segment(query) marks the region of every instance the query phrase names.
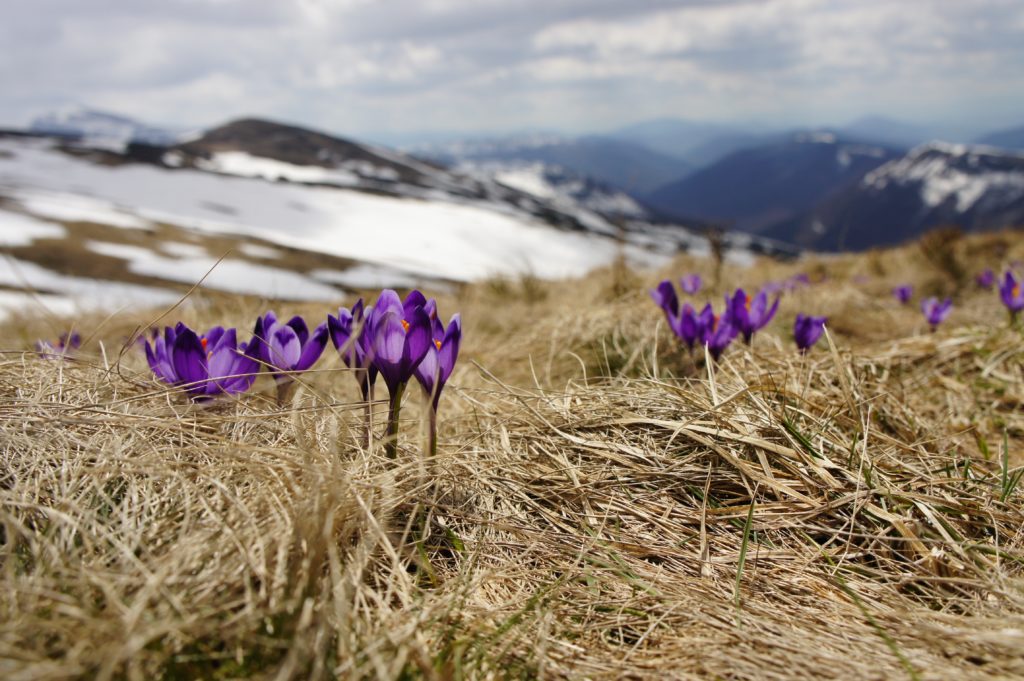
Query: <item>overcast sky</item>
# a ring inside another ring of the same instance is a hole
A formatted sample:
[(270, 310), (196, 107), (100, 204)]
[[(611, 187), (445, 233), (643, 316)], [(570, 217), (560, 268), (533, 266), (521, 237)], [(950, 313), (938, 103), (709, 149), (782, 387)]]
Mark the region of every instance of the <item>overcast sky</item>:
[(871, 112), (910, 121), (983, 129), (1024, 125), (1024, 0), (765, 0), (759, 1), (559, 0), (0, 0), (0, 124), (25, 124), (36, 114), (70, 103), (81, 103), (165, 124), (205, 127), (241, 115), (259, 115), (310, 125), (338, 133), (372, 136), (433, 130), (476, 132), (540, 128), (573, 132), (593, 131), (658, 117), (781, 125), (840, 124)]

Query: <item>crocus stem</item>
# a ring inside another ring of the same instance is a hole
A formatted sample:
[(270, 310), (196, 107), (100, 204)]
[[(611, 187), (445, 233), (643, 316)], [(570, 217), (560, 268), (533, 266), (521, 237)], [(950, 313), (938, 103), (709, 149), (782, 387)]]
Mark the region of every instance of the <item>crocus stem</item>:
[(435, 408), (431, 405), (428, 409), (429, 415), (429, 449), (431, 457), (435, 459), (437, 452), (437, 413)]
[(286, 404), (290, 397), (294, 386), (294, 381), (289, 378), (283, 378), (276, 383), (278, 405), (283, 407)]
[(364, 441), (367, 452), (371, 450), (372, 444), (373, 412), (374, 386), (365, 381), (361, 386), (364, 403), (365, 422)]
[(385, 447), (386, 454), (389, 458), (393, 459), (397, 458), (398, 442), (398, 428), (401, 405), (401, 399), (405, 388), (405, 384), (399, 384), (390, 396), (389, 411), (389, 417), (387, 427)]

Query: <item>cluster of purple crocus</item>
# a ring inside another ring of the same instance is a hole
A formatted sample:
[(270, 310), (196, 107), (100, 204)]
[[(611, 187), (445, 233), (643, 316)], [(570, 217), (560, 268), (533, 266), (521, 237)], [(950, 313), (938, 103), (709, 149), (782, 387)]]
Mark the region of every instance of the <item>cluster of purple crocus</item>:
[[(1011, 323), (1015, 323), (1020, 313), (1024, 308), (1024, 291), (1020, 282), (1017, 278), (1012, 269), (1007, 269), (1004, 274), (998, 288), (1000, 298), (1010, 315)], [(933, 296), (922, 300), (920, 306), (926, 321), (933, 332), (948, 316), (952, 308), (952, 301), (949, 297), (941, 301)], [(990, 291), (997, 284), (997, 278), (992, 269), (986, 269), (975, 276), (975, 281), (979, 288)], [(892, 291), (894, 296), (901, 304), (907, 304), (911, 301), (913, 294), (913, 288), (909, 283), (895, 287)]]
[[(932, 332), (936, 331), (937, 327), (947, 318), (952, 308), (952, 301), (949, 297), (941, 301), (933, 296), (921, 300), (920, 307), (922, 313)], [(895, 298), (903, 305), (908, 305), (913, 298), (914, 288), (909, 284), (904, 284), (893, 288), (892, 292)]]
[[(330, 338), (345, 364), (353, 370), (371, 418), (373, 389), (377, 376), (382, 377), (389, 390), (388, 440), (385, 444), (389, 457), (397, 454), (398, 420), (402, 396), (408, 383), (415, 377), (430, 403), (431, 451), (436, 450), (436, 416), (441, 392), (455, 366), (461, 340), (461, 316), (455, 313), (446, 328), (440, 320), (436, 302), (415, 289), (403, 301), (394, 290), (383, 290), (374, 305), (366, 307), (361, 298), (351, 309), (341, 308), (336, 318), (332, 315), (312, 330), (298, 315), (283, 323), (271, 310), (257, 319), (251, 340), (239, 344), (236, 330), (217, 326), (201, 334), (181, 323), (165, 328), (162, 335), (155, 331), (145, 343), (146, 360), (159, 380), (183, 389), (197, 403), (221, 395), (239, 394), (249, 389), (264, 366), (277, 383), (279, 400), (283, 400), (298, 373), (308, 370), (318, 360)], [(372, 423), (367, 423), (367, 441)]]
[[(768, 295), (763, 289), (751, 298), (742, 288), (726, 296), (721, 314), (716, 314), (711, 303), (707, 303), (699, 312), (689, 303), (681, 303), (671, 280), (665, 280), (649, 293), (657, 305), (663, 310), (671, 330), (692, 351), (697, 344), (707, 348), (708, 353), (717, 361), (734, 339), (741, 335), (746, 343), (750, 344), (755, 333), (769, 323), (776, 313), (779, 303), (778, 296), (769, 306)], [(700, 280), (698, 275), (689, 275), (680, 281), (683, 292), (700, 291)]]
[(60, 335), (55, 342), (45, 339), (38, 340), (35, 344), (35, 349), (38, 354), (44, 358), (57, 359), (69, 356), (75, 353), (81, 345), (81, 337), (79, 333), (75, 332), (67, 332)]

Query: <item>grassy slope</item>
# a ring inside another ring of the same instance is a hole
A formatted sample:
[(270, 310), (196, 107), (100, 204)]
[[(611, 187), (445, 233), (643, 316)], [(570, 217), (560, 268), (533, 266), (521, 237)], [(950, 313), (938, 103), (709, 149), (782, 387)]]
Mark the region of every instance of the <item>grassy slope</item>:
[[(70, 678), (588, 677), (753, 678), (997, 678), (1024, 674), (1024, 601), (1021, 591), (1024, 492), (1005, 481), (1024, 451), (1024, 341), (1010, 328), (994, 294), (963, 285), (952, 318), (936, 335), (926, 334), (918, 311), (897, 306), (887, 290), (908, 280), (929, 293), (955, 293), (950, 275), (1024, 257), (1024, 246), (1010, 234), (786, 266), (772, 263), (725, 273), (730, 284), (752, 285), (802, 270), (829, 275), (825, 282), (785, 297), (778, 319), (750, 348), (732, 348), (714, 376), (678, 351), (644, 290), (658, 279), (612, 269), (572, 283), (489, 282), (442, 300), (442, 312), (463, 311), (466, 337), (462, 360), (442, 403), (441, 445), (436, 460), (422, 456), (414, 394), (398, 462), (361, 448), (354, 383), (334, 356), (325, 356), (287, 408), (276, 405), (269, 382), (239, 401), (198, 410), (151, 380), (137, 349), (119, 354), (124, 337), (153, 318), (127, 315), (81, 320), (87, 348), (75, 362), (41, 361), (22, 349), (63, 327), (45, 316), (7, 323), (0, 362), (0, 521), (0, 675), (8, 679)], [(248, 327), (262, 307), (254, 300), (202, 296), (167, 317), (200, 325), (223, 321)], [(803, 359), (792, 348), (788, 330), (797, 311), (830, 315), (835, 352), (824, 343)], [(665, 275), (708, 266), (682, 260)], [(323, 316), (322, 306), (277, 310)]]

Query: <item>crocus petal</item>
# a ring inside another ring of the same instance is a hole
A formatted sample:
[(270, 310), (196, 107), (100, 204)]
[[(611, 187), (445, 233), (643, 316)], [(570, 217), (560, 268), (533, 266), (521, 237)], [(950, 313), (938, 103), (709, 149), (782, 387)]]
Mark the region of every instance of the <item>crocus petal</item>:
[(439, 384), (440, 367), (438, 355), (438, 350), (434, 347), (430, 347), (422, 360), (413, 373), (421, 385), (425, 393), (433, 398), (435, 387)]
[(427, 308), (427, 300), (423, 293), (416, 289), (413, 289), (406, 297), (402, 304), (403, 312), (403, 318), (408, 319), (414, 309), (418, 307)]
[(656, 288), (650, 291), (650, 295), (657, 305), (662, 308), (666, 315), (670, 318), (677, 316), (679, 311), (679, 302), (672, 283), (670, 280), (664, 280), (658, 284)]
[(173, 366), (176, 374), (181, 382), (187, 384), (194, 384), (192, 390), (202, 390), (202, 383), (207, 377), (207, 358), (202, 344), (197, 334), (186, 327), (176, 334), (173, 347), (170, 351)]
[(298, 371), (306, 371), (315, 363), (322, 353), (326, 345), (328, 332), (327, 323), (322, 323), (316, 327), (303, 348), (302, 353), (293, 368)]
[(307, 324), (301, 316), (295, 316), (287, 322), (287, 326), (291, 327), (297, 336), (301, 346), (305, 346), (309, 338), (309, 333)]
[(397, 293), (391, 289), (385, 289), (380, 294), (373, 308), (373, 314), (381, 317), (390, 311), (399, 315), (404, 315), (404, 308), (401, 300)]
[(412, 312), (407, 320), (408, 326), (402, 357), (402, 369), (407, 381), (426, 354), (429, 348), (433, 346), (433, 340), (431, 334), (431, 324), (426, 312), (422, 307), (417, 307)]
[(269, 346), (269, 356), (268, 361), (271, 366), (286, 371), (293, 369), (301, 354), (302, 348), (296, 332), (290, 327), (286, 325), (277, 325), (273, 329), (267, 342)]
[(441, 369), (440, 379), (442, 383), (446, 382), (453, 370), (458, 357), (461, 341), (461, 316), (457, 313), (453, 315), (440, 347), (438, 359)]

